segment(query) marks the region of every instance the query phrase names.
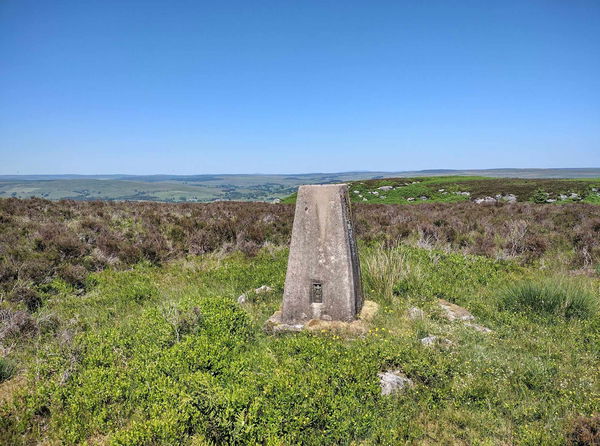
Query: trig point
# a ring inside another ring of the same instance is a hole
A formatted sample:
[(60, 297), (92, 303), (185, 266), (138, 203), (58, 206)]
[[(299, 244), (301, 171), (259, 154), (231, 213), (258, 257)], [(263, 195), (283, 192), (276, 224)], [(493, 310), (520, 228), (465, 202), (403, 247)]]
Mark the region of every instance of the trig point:
[(286, 278), (281, 319), (284, 324), (301, 324), (312, 319), (347, 321), (353, 321), (362, 308), (362, 294), (359, 262), (349, 205), (348, 188), (346, 184), (318, 185), (301, 186), (298, 192)]

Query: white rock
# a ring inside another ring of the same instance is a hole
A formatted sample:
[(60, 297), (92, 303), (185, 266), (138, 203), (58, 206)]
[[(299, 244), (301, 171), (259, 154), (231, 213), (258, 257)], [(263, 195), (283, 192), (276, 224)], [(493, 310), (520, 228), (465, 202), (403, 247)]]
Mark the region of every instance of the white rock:
[(447, 346), (451, 346), (453, 344), (452, 341), (446, 338), (440, 338), (434, 335), (430, 335), (426, 337), (421, 339), (420, 341), (423, 345), (427, 347), (431, 347), (435, 345), (436, 344)]
[(272, 288), (266, 285), (264, 285), (254, 290), (256, 294), (263, 294), (272, 291)]
[(413, 381), (405, 376), (401, 371), (397, 370), (389, 370), (389, 371), (378, 373), (378, 377), (380, 378), (381, 394), (385, 396), (394, 394), (399, 393), (403, 391), (408, 387), (412, 387), (414, 385)]
[(413, 320), (422, 319), (424, 318), (424, 311), (417, 307), (411, 307), (408, 311), (408, 315), (409, 319)]
[(493, 197), (485, 196), (487, 197), (475, 199), (474, 202), (477, 204), (487, 204), (496, 203), (497, 200)]
[(379, 190), (386, 191), (392, 190), (394, 189), (393, 186), (382, 186), (378, 188)]
[(239, 296), (237, 300), (239, 304), (242, 304), (246, 302), (247, 298), (245, 294), (243, 294)]
[(492, 330), (484, 326), (478, 324), (467, 322), (464, 325), (473, 329), (479, 332), (486, 333), (492, 333)]
[(437, 336), (431, 335), (421, 339), (420, 342), (425, 346), (433, 346), (436, 341), (438, 338)]
[(463, 321), (470, 321), (476, 318), (466, 309), (462, 307), (442, 299), (438, 299), (438, 303), (444, 314), (443, 315), (447, 320), (452, 321), (458, 320)]

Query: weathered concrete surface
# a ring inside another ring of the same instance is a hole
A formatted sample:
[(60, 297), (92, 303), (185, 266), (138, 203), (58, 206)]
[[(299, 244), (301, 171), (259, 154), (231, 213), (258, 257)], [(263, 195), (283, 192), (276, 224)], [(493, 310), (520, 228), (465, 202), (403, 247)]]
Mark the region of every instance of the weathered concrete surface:
[(314, 319), (327, 320), (352, 321), (361, 310), (363, 298), (362, 294), (359, 263), (350, 210), (347, 184), (317, 185), (301, 186), (298, 191), (286, 277), (282, 311), (282, 323), (294, 325)]
[(380, 306), (375, 302), (366, 300), (363, 305), (361, 311), (355, 320), (347, 322), (334, 320), (330, 321), (319, 319), (312, 319), (303, 323), (284, 323), (282, 320), (282, 312), (278, 311), (268, 319), (264, 327), (266, 332), (272, 334), (277, 334), (291, 332), (299, 332), (303, 330), (310, 332), (334, 332), (342, 336), (350, 338), (361, 337), (368, 333), (371, 322), (377, 313)]

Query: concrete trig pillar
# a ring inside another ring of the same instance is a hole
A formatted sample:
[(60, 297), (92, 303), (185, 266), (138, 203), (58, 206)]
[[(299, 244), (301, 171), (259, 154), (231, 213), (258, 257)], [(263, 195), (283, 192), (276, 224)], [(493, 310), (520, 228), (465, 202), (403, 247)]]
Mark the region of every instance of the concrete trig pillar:
[(305, 322), (312, 319), (352, 321), (361, 310), (363, 298), (362, 293), (359, 262), (349, 203), (347, 184), (334, 185), (313, 185), (301, 186), (298, 191), (286, 277), (282, 311), (282, 321), (288, 324)]

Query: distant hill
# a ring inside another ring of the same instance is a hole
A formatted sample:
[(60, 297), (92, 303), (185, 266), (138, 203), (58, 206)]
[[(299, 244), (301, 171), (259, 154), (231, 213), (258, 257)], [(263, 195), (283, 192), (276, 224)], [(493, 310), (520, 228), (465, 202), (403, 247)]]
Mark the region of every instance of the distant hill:
[(218, 174), (194, 175), (129, 175), (117, 174), (95, 175), (0, 175), (0, 198), (15, 197), (19, 198), (38, 197), (50, 199), (154, 201), (177, 202), (206, 202), (219, 200), (268, 201), (289, 196), (302, 184), (321, 184), (389, 178), (397, 178), (455, 176), (539, 179), (555, 179), (600, 178), (600, 168), (530, 169), (507, 169), (468, 170), (449, 170), (443, 169), (416, 171), (384, 172), (359, 172), (288, 174)]

